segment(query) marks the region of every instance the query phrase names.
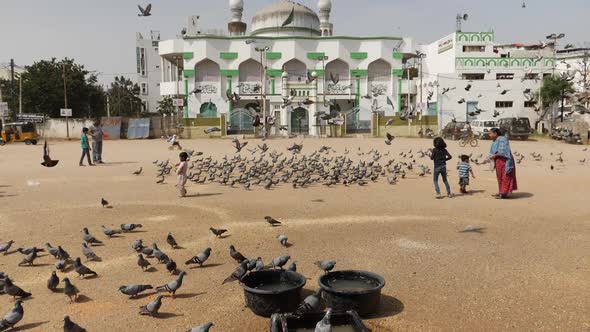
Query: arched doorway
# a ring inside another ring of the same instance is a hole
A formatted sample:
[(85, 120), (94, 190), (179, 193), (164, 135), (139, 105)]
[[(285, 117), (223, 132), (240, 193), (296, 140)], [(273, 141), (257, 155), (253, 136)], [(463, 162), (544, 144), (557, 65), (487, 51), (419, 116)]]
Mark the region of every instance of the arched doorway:
[(309, 134), (309, 121), (308, 112), (306, 108), (298, 107), (291, 112), (291, 119), (290, 124), (291, 132), (297, 134)]
[(210, 101), (202, 104), (200, 108), (199, 116), (203, 118), (214, 118), (218, 117), (217, 112), (217, 106), (213, 103)]
[(290, 82), (301, 81), (305, 82), (307, 76), (307, 72), (306, 65), (302, 62), (296, 59), (293, 59), (286, 62), (283, 66), (283, 71), (286, 71), (288, 74), (288, 79)]
[(245, 108), (240, 108), (232, 110), (231, 115), (231, 125), (228, 131), (232, 134), (250, 133), (254, 131), (253, 124), (253, 120), (254, 118), (252, 112)]

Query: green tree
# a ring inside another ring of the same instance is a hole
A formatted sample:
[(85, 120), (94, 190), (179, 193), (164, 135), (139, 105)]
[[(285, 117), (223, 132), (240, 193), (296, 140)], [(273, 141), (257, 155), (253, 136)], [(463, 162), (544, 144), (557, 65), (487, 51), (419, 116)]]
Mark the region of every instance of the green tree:
[(143, 104), (139, 97), (140, 91), (139, 85), (133, 82), (129, 79), (122, 76), (116, 76), (114, 82), (112, 82), (108, 92), (110, 99), (110, 106), (111, 114), (115, 116), (139, 116), (146, 111)]
[(166, 114), (173, 114), (175, 111), (175, 107), (173, 103), (173, 99), (169, 96), (166, 96), (159, 101), (158, 102), (158, 110), (161, 115)]
[(96, 76), (85, 69), (83, 65), (76, 64), (73, 59), (66, 58), (60, 61), (53, 58), (49, 60), (43, 60), (26, 67), (22, 75), (23, 112), (44, 114), (53, 117), (60, 117), (60, 110), (65, 104), (64, 92), (67, 97), (67, 107), (72, 109), (72, 117), (97, 117), (104, 114), (104, 91), (97, 84)]
[(0, 92), (1, 98), (0, 102), (7, 102), (10, 112), (9, 117), (14, 120), (19, 108), (19, 100), (18, 95), (19, 81), (20, 77), (15, 73), (14, 91), (12, 87), (11, 80), (9, 79), (0, 79)]
[(551, 110), (553, 105), (562, 100), (566, 99), (568, 95), (575, 92), (572, 82), (567, 80), (562, 77), (558, 76), (548, 76), (543, 80), (543, 84), (541, 88), (541, 93), (540, 93), (543, 105), (544, 110), (540, 118), (543, 119), (547, 114), (549, 110)]

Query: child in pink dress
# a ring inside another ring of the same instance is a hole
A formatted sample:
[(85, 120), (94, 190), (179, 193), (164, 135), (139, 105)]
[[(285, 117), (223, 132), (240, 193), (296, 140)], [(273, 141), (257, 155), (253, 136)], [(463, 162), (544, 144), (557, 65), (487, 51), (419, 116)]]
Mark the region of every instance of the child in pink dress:
[(188, 158), (188, 154), (185, 152), (179, 153), (180, 163), (176, 165), (177, 169), (176, 172), (178, 181), (176, 187), (178, 188), (179, 192), (179, 197), (185, 197), (187, 192), (185, 188), (185, 185), (187, 181)]

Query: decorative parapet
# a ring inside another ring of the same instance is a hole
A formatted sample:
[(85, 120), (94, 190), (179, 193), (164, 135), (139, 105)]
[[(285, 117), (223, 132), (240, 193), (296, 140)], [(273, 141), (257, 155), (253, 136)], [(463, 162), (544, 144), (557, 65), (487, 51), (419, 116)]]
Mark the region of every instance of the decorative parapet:
[(458, 57), (456, 60), (456, 67), (468, 67), (475, 68), (492, 67), (515, 68), (523, 67), (550, 68), (555, 65), (555, 58), (544, 58), (540, 59), (534, 58), (505, 58), (473, 57)]
[(457, 32), (456, 41), (458, 43), (494, 43), (494, 32)]

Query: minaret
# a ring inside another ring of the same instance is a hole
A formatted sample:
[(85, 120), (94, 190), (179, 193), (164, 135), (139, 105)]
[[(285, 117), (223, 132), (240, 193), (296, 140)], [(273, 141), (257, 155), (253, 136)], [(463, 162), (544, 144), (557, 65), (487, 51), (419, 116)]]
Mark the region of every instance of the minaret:
[(230, 10), (232, 14), (232, 20), (228, 24), (228, 31), (231, 36), (241, 36), (245, 35), (247, 26), (246, 23), (242, 22), (243, 7), (244, 5), (243, 0), (229, 0), (229, 4)]
[(329, 22), (330, 14), (332, 6), (332, 0), (318, 0), (318, 7), (320, 11), (320, 24), (321, 36), (333, 36), (333, 24)]

